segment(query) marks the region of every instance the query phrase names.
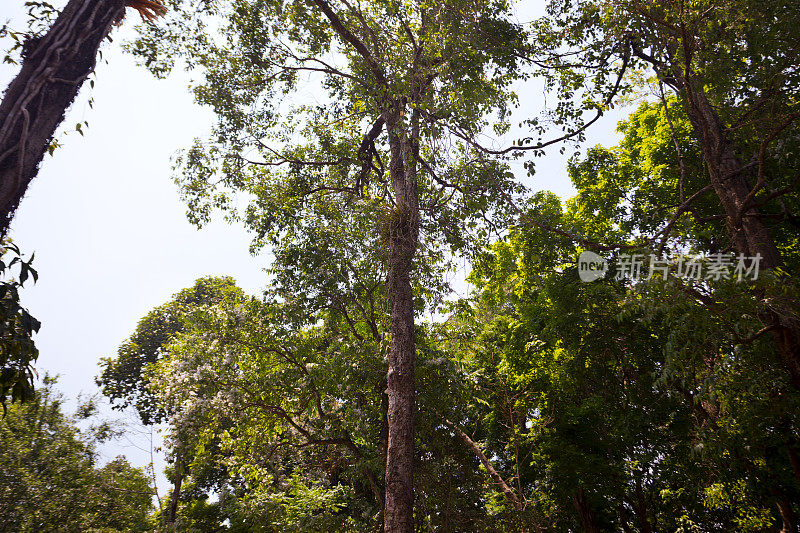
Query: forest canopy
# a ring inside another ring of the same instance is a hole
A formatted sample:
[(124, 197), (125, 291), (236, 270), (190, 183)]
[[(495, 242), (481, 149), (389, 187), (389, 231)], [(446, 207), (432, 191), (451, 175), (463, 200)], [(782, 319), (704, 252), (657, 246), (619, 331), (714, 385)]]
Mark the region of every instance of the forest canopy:
[[(170, 0), (143, 8), (143, 22), (126, 48), (151, 74), (163, 79), (177, 66), (191, 71), (194, 99), (214, 111), (214, 131), (181, 150), (172, 173), (193, 222), (200, 227), (219, 215), (251, 234), (251, 251), (269, 250), (263, 294), (246, 294), (232, 277), (203, 277), (145, 316), (115, 354), (102, 359), (96, 382), (115, 409), (133, 411), (144, 426), (162, 427), (170, 490), (147, 517), (135, 508), (136, 525), (103, 525), (171, 531), (385, 531), (587, 531), (782, 531), (800, 531), (800, 317), (798, 313), (800, 133), (800, 5), (791, 1), (551, 1), (533, 21), (519, 21), (518, 6), (503, 1)], [(26, 400), (36, 351), (28, 341), (39, 325), (8, 293), (15, 314), (5, 320), (21, 364), (4, 353), (3, 398)], [(557, 150), (574, 152), (565, 169), (576, 194), (569, 198), (529, 188), (538, 160)], [(586, 139), (611, 109), (625, 106), (613, 146), (587, 146)], [(144, 488), (149, 482), (124, 462), (86, 472)], [(49, 401), (47, 387), (29, 402), (12, 406), (14, 417)], [(522, 118), (521, 91), (542, 98), (538, 110)], [(458, 296), (451, 286), (463, 262), (469, 292)], [(0, 427), (18, 436), (13, 416)], [(113, 522), (118, 512), (102, 502), (104, 512)]]

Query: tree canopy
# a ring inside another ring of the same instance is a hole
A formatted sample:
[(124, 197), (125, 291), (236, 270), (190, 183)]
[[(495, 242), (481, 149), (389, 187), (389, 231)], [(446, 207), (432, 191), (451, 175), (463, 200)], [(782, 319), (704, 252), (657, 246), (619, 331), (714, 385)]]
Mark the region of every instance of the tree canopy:
[[(541, 17), (523, 24), (506, 1), (168, 0), (164, 19), (147, 22), (127, 49), (156, 76), (165, 77), (178, 64), (194, 72), (193, 96), (217, 116), (213, 132), (182, 151), (173, 170), (191, 221), (201, 227), (219, 213), (252, 234), (251, 250), (269, 249), (265, 292), (249, 296), (229, 277), (204, 277), (146, 315), (114, 356), (103, 359), (97, 382), (117, 409), (133, 408), (144, 424), (163, 424), (171, 490), (158, 522), (169, 531), (483, 531), (638, 531), (798, 531), (800, 506), (800, 331), (798, 273), (798, 8), (797, 2), (733, 0), (619, 2), (552, 0)], [(535, 158), (573, 144), (578, 148), (565, 168), (576, 193), (571, 199), (529, 190), (517, 168), (536, 173)], [(581, 145), (609, 108), (628, 104), (614, 146)], [(519, 92), (539, 87), (551, 104), (536, 115), (520, 117)], [(460, 261), (467, 265), (470, 293), (456, 299), (449, 284)], [(38, 323), (13, 305), (11, 320), (26, 343)], [(110, 483), (140, 483), (135, 470), (115, 461)], [(22, 381), (35, 349), (21, 340), (19, 351)], [(588, 280), (584, 257), (604, 269)], [(14, 413), (48, 402), (46, 391)], [(79, 475), (99, 475), (88, 458)], [(82, 525), (81, 506), (67, 522)], [(116, 507), (98, 515), (121, 519)], [(67, 443), (85, 455), (76, 437)]]
[[(12, 404), (0, 423), (0, 527), (5, 531), (33, 532), (44, 531), (83, 532), (135, 532), (153, 530), (149, 519), (153, 492), (147, 475), (141, 470), (133, 467), (121, 456), (102, 466), (97, 465), (96, 441), (107, 436), (109, 427), (101, 423), (91, 431), (81, 431), (77, 426), (78, 419), (66, 415), (63, 410), (63, 397), (54, 389), (55, 379), (46, 376), (32, 399), (22, 404)], [(91, 415), (92, 408), (82, 410), (84, 415)]]

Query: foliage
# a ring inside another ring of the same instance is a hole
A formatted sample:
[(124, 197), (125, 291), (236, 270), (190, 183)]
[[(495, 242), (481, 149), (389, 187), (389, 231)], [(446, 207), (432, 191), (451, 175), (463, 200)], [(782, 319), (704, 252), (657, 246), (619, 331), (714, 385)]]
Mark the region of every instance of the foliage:
[(20, 249), (13, 243), (7, 240), (0, 245), (0, 275), (10, 275), (15, 265), (18, 270), (18, 278), (0, 281), (0, 401), (5, 412), (7, 400), (16, 401), (25, 401), (33, 395), (34, 370), (33, 365), (38, 356), (38, 351), (31, 336), (40, 329), (40, 322), (21, 306), (19, 291), (30, 276), (36, 282), (38, 274), (32, 267), (33, 255), (27, 261), (23, 259)]
[[(219, 119), (210, 142), (198, 141), (178, 160), (178, 179), (194, 222), (202, 225), (216, 208), (254, 233), (253, 248), (272, 247), (271, 283), (263, 298), (247, 297), (228, 280), (205, 280), (213, 289), (199, 296), (200, 282), (146, 317), (99, 379), (119, 405), (136, 405), (144, 420), (167, 420), (172, 479), (183, 479), (178, 523), (187, 529), (262, 531), (368, 531), (382, 522), (389, 426), (387, 371), (392, 355), (394, 285), (388, 282), (402, 233), (412, 245), (407, 273), (412, 273), (416, 420), (414, 427), (414, 527), (420, 531), (740, 531), (793, 530), (800, 505), (797, 357), (797, 229), (797, 68), (788, 50), (797, 42), (796, 5), (789, 2), (606, 2), (555, 0), (529, 30), (512, 22), (505, 2), (406, 4), (382, 0), (354, 5), (254, 0), (192, 3), (174, 0), (167, 24), (147, 27), (131, 49), (156, 75), (165, 75), (179, 57), (205, 76), (194, 88), (198, 102), (211, 106)], [(780, 259), (755, 280), (693, 280), (654, 276), (645, 281), (579, 281), (575, 258), (580, 251), (699, 254), (760, 251), (762, 244)], [(616, 94), (650, 89), (651, 95), (618, 127), (623, 140), (614, 147), (592, 147), (567, 165), (578, 195), (564, 203), (548, 192), (526, 196), (508, 167), (510, 156), (540, 153), (552, 128), (580, 141), (588, 125), (614, 104)], [(515, 82), (539, 75), (559, 102), (549, 115), (525, 121), (532, 132), (509, 149), (486, 149), (475, 140), (484, 132), (509, 133)], [(458, 302), (445, 302), (454, 253), (470, 258), (474, 295)], [(324, 88), (316, 102), (302, 101), (301, 92), (316, 82)], [(438, 320), (420, 321), (424, 311), (439, 311)]]
[(118, 457), (100, 468), (96, 464), (95, 439), (79, 430), (74, 419), (64, 414), (62, 408), (63, 400), (54, 388), (55, 378), (45, 377), (42, 385), (27, 403), (10, 405), (7, 415), (0, 423), (0, 528), (4, 531), (34, 532), (47, 531), (82, 532), (86, 531), (121, 532), (148, 531), (152, 492), (145, 472), (130, 466), (124, 458)]
[(9, 27), (8, 22), (0, 27), (0, 39), (8, 39), (12, 42), (5, 52), (2, 62), (10, 64), (18, 64), (20, 56), (24, 55), (27, 40), (39, 38), (50, 28), (60, 12), (53, 5), (46, 1), (30, 0), (25, 3), (27, 14), (27, 27), (24, 31)]
[(156, 408), (156, 403), (149, 392), (146, 372), (148, 365), (155, 363), (163, 356), (167, 347), (184, 327), (184, 314), (199, 305), (211, 305), (221, 300), (225, 295), (239, 290), (230, 277), (213, 278), (209, 277), (197, 280), (193, 287), (185, 289), (174, 296), (170, 302), (156, 308), (141, 320), (132, 336), (120, 347), (116, 358), (104, 358), (101, 362), (102, 371), (96, 380), (105, 395), (119, 408), (134, 407), (143, 423), (148, 424), (158, 422), (166, 415)]
[[(255, 233), (253, 248), (271, 244), (275, 256), (276, 292), (301, 294), (310, 315), (298, 315), (298, 330), (313, 326), (327, 309), (339, 309), (358, 338), (354, 317), (361, 290), (374, 301), (375, 277), (386, 279), (386, 304), (380, 319), (390, 326), (384, 331), (371, 330), (389, 338), (387, 380), (388, 414), (384, 519), (388, 531), (408, 531), (413, 521), (415, 319), (420, 310), (434, 308), (444, 288), (442, 270), (453, 252), (471, 251), (510, 216), (511, 210), (504, 198), (521, 190), (502, 159), (490, 157), (472, 140), (491, 125), (498, 132), (508, 131), (508, 105), (517, 101), (510, 85), (522, 76), (516, 62), (525, 43), (525, 31), (509, 18), (509, 5), (501, 1), (402, 4), (392, 0), (377, 0), (355, 5), (327, 2), (240, 0), (203, 4), (176, 0), (170, 3), (174, 11), (167, 26), (145, 30), (133, 49), (158, 76), (166, 73), (175, 57), (183, 57), (205, 77), (194, 89), (197, 102), (213, 107), (218, 119), (212, 142), (197, 142), (178, 162), (179, 180), (194, 223), (207, 223), (212, 210), (220, 209)], [(303, 99), (305, 77), (323, 87), (319, 98)], [(223, 30), (214, 36), (205, 30), (211, 16)], [(246, 209), (236, 209), (240, 198), (248, 202)], [(342, 250), (345, 256), (331, 255), (331, 248)], [(283, 285), (287, 278), (298, 281), (290, 287)]]
[[(448, 416), (475, 431), (506, 478), (516, 482), (520, 496), (536, 503), (552, 521), (552, 530), (637, 528), (641, 531), (678, 530), (687, 516), (698, 530), (762, 531), (792, 515), (800, 485), (795, 466), (798, 394), (791, 384), (774, 344), (758, 333), (764, 325), (752, 291), (773, 295), (774, 301), (796, 301), (796, 296), (769, 272), (753, 283), (730, 280), (689, 282), (674, 277), (632, 283), (611, 278), (586, 284), (578, 280), (575, 258), (580, 250), (571, 240), (547, 232), (513, 229), (507, 238), (491, 247), (470, 276), (479, 291), (472, 300), (458, 304), (440, 332), (464, 372), (458, 395), (465, 403)], [(625, 138), (614, 148), (595, 147), (569, 167), (578, 194), (563, 208), (555, 197), (542, 194), (532, 200), (531, 211), (593, 240), (612, 234), (621, 245), (633, 235), (638, 243), (660, 232), (671, 215), (661, 207), (674, 200), (679, 164), (663, 107), (646, 102), (619, 127)], [(725, 238), (725, 227), (702, 220), (719, 208), (714, 199), (706, 199), (675, 229), (674, 250), (683, 254), (714, 251)], [(679, 137), (687, 168), (695, 162), (691, 137)], [(672, 108), (674, 126), (686, 123), (679, 110)], [(687, 195), (698, 185), (686, 180)], [(628, 253), (649, 251), (631, 247)]]

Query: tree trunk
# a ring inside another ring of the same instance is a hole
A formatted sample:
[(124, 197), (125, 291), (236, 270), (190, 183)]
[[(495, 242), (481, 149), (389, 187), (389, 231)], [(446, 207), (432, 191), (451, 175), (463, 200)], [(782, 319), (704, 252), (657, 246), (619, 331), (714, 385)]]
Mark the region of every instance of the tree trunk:
[(635, 491), (636, 503), (634, 507), (635, 513), (640, 525), (640, 529), (641, 533), (652, 533), (652, 529), (647, 515), (648, 511), (647, 501), (642, 487), (641, 480), (637, 477), (635, 481)]
[(465, 433), (452, 422), (435, 410), (433, 410), (441, 419), (467, 446), (478, 458), (489, 474), (496, 489), (503, 493), (506, 498), (516, 511), (522, 511), (524, 506), (521, 500), (522, 494), (517, 495), (497, 471), (475, 441)]
[(600, 533), (600, 529), (598, 524), (596, 515), (591, 508), (583, 488), (579, 487), (573, 498), (573, 504), (577, 512), (584, 532), (587, 533)]
[(800, 486), (800, 457), (796, 448), (794, 442), (790, 442), (786, 447), (793, 473), (798, 486)]
[(173, 486), (173, 490), (170, 499), (170, 505), (168, 510), (167, 525), (167, 531), (175, 531), (175, 524), (182, 483), (185, 476), (183, 461), (180, 455), (176, 459)]
[[(726, 213), (729, 227), (737, 252), (748, 255), (761, 254), (761, 266), (766, 269), (773, 268), (781, 264), (779, 253), (767, 228), (758, 214), (758, 210), (745, 205), (752, 188), (747, 171), (737, 155), (724, 129), (717, 113), (708, 100), (704, 90), (694, 86), (698, 82), (681, 77), (688, 105), (687, 113), (699, 142), (710, 176), (710, 181)], [(742, 210), (746, 210), (751, 216), (742, 216)]]
[(775, 497), (775, 502), (782, 520), (782, 527), (779, 533), (797, 533), (797, 525), (791, 504), (785, 494), (779, 489), (774, 487), (770, 489), (771, 494)]
[[(687, 113), (694, 130), (710, 175), (710, 181), (727, 216), (728, 227), (736, 251), (747, 256), (761, 255), (761, 269), (770, 269), (782, 265), (780, 254), (769, 231), (749, 197), (752, 187), (747, 175), (751, 172), (740, 161), (733, 144), (727, 136), (717, 112), (710, 103), (699, 81), (676, 75), (687, 103)], [(776, 310), (770, 309), (764, 312), (762, 318), (766, 323), (773, 326), (771, 334), (782, 362), (796, 388), (800, 389), (800, 331), (795, 320)]]
[(57, 128), (86, 78), (94, 69), (99, 46), (106, 37), (115, 21), (120, 20), (124, 14), (125, 0), (71, 0), (44, 37), (27, 41), (24, 46), (22, 69), (7, 89), (0, 107), (0, 237), (6, 234), (15, 210), (33, 178)]
[(384, 113), (390, 147), (390, 174), (395, 200), (395, 206), (390, 217), (387, 230), (389, 250), (388, 257), (387, 289), (390, 301), (390, 344), (388, 377), (388, 412), (389, 426), (387, 452), (385, 514), (385, 533), (411, 533), (413, 529), (413, 477), (414, 453), (415, 385), (414, 381), (415, 331), (411, 269), (418, 241), (419, 223), (415, 152), (416, 132), (404, 130), (402, 124), (402, 103), (396, 102)]

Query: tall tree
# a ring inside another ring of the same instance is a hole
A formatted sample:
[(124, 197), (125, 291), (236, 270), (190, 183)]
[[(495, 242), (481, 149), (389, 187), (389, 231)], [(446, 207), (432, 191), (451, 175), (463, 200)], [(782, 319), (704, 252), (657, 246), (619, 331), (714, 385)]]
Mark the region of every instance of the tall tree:
[(800, 323), (795, 312), (796, 298), (797, 288), (790, 276), (796, 275), (797, 263), (794, 250), (781, 245), (787, 226), (797, 227), (797, 154), (800, 128), (799, 85), (796, 50), (800, 35), (797, 23), (800, 6), (792, 1), (753, 2), (749, 0), (686, 2), (678, 0), (656, 0), (644, 2), (578, 2), (559, 0), (549, 3), (548, 16), (538, 23), (542, 43), (558, 44), (554, 65), (559, 78), (590, 69), (604, 69), (617, 60), (627, 61), (658, 83), (657, 96), (666, 107), (666, 89), (676, 95), (692, 127), (694, 137), (703, 160), (704, 188), (693, 195), (687, 194), (684, 185), (689, 178), (684, 170), (675, 186), (676, 200), (671, 208), (673, 215), (653, 241), (660, 253), (678, 221), (691, 215), (694, 206), (712, 191), (716, 196), (719, 209), (711, 216), (726, 223), (728, 243), (719, 242), (717, 251), (733, 251), (750, 256), (760, 255), (763, 267), (779, 275), (773, 287), (751, 294), (762, 308), (762, 318), (796, 387), (800, 388)]
[[(169, 346), (186, 327), (187, 316), (203, 308), (215, 305), (225, 299), (241, 295), (241, 291), (230, 277), (208, 278), (198, 279), (192, 287), (180, 291), (168, 302), (156, 308), (143, 318), (130, 338), (119, 347), (116, 358), (104, 358), (100, 363), (102, 370), (96, 381), (105, 396), (111, 400), (113, 407), (119, 409), (134, 408), (143, 424), (148, 425), (164, 422), (177, 408), (164, 409), (152, 392), (148, 372), (167, 352)], [(169, 527), (174, 527), (182, 484), (187, 472), (189, 462), (180, 446), (171, 449), (173, 466), (169, 476), (173, 484), (165, 521)]]
[[(171, 451), (179, 447), (192, 468), (187, 469), (176, 524), (179, 528), (200, 519), (195, 510), (208, 508), (204, 501), (210, 491), (224, 496), (211, 507), (218, 523), (229, 519), (232, 530), (257, 522), (267, 531), (374, 531), (382, 526), (382, 474), (388, 430), (387, 424), (385, 316), (366, 314), (383, 286), (376, 271), (362, 271), (357, 281), (374, 290), (337, 291), (338, 305), (306, 317), (309, 301), (300, 297), (290, 302), (271, 293), (268, 300), (231, 295), (213, 306), (199, 307), (185, 317), (185, 326), (153, 368), (150, 384), (152, 395), (170, 414), (167, 442)], [(418, 463), (415, 475), (415, 529), (428, 528), (445, 531), (491, 531), (522, 522), (515, 512), (487, 506), (479, 465), (469, 449), (453, 445), (438, 417), (425, 416), (425, 405), (447, 411), (450, 399), (442, 393), (453, 381), (452, 369), (429, 339), (426, 328), (419, 328), (417, 338), (418, 400), (423, 410), (416, 425)], [(329, 276), (339, 257), (328, 251), (312, 256), (319, 261), (309, 267)]]
[[(198, 6), (176, 0), (168, 24), (148, 31), (133, 48), (156, 73), (164, 73), (179, 52), (206, 71), (206, 80), (195, 89), (199, 102), (213, 106), (220, 120), (212, 143), (199, 143), (183, 158), (183, 187), (196, 221), (204, 221), (212, 207), (233, 205), (225, 189), (250, 193), (253, 201), (243, 218), (256, 235), (255, 246), (270, 243), (277, 249), (300, 251), (292, 259), (294, 272), (307, 273), (305, 248), (316, 250), (314, 234), (327, 225), (365, 224), (363, 238), (384, 261), (389, 321), (388, 417), (389, 425), (385, 480), (385, 528), (394, 533), (413, 529), (413, 484), (415, 396), (415, 315), (425, 304), (413, 287), (449, 250), (461, 248), (475, 235), (486, 235), (496, 214), (508, 214), (503, 199), (515, 190), (511, 175), (497, 162), (478, 158), (469, 144), (448, 132), (456, 130), (476, 135), (488, 128), (491, 114), (497, 132), (506, 131), (507, 106), (515, 100), (509, 84), (520, 75), (516, 59), (525, 43), (523, 30), (512, 22), (505, 2), (405, 3), (381, 0), (366, 3), (241, 0)], [(293, 106), (291, 101), (318, 82), (327, 94)], [(212, 19), (225, 25), (222, 34), (211, 36), (205, 30)], [(333, 232), (333, 238), (341, 238), (347, 231)], [(351, 268), (342, 263), (341, 273)]]
[[(753, 291), (775, 282), (768, 273), (755, 282), (708, 278), (695, 282), (679, 279), (674, 266), (665, 279), (645, 262), (637, 282), (612, 277), (590, 283), (580, 282), (574, 260), (579, 250), (571, 239), (544, 231), (514, 228), (477, 263), (471, 278), (477, 286), (475, 297), (459, 304), (448, 321), (437, 328), (443, 351), (464, 369), (446, 393), (458, 399), (440, 402), (451, 407), (443, 416), (460, 431), (460, 444), (476, 451), (508, 505), (537, 506), (552, 525), (548, 530), (672, 531), (692, 527), (703, 530), (762, 531), (782, 522), (784, 531), (795, 531), (800, 478), (796, 478), (797, 403), (800, 399), (768, 338)], [(612, 148), (595, 147), (568, 167), (578, 193), (563, 210), (556, 198), (543, 194), (528, 206), (538, 219), (556, 227), (570, 227), (589, 240), (607, 239), (633, 247), (627, 253), (646, 253), (631, 241), (656, 242), (674, 214), (663, 206), (675, 204), (681, 177), (688, 197), (707, 186), (700, 147), (694, 142), (691, 122), (673, 97), (665, 110), (661, 102), (645, 103), (619, 126), (622, 142)], [(674, 224), (672, 232), (685, 254), (713, 253), (728, 237), (717, 198), (710, 194), (695, 202), (691, 215)], [(777, 241), (788, 257), (796, 253), (795, 235), (779, 232)]]
[[(50, 146), (53, 135), (87, 77), (93, 72), (99, 47), (114, 25), (122, 20), (126, 5), (136, 9), (145, 17), (151, 19), (163, 10), (161, 4), (148, 0), (70, 0), (48, 31), (43, 35), (28, 34), (22, 48), (23, 67), (6, 89), (0, 108), (0, 237), (6, 235), (13, 215), (32, 180), (36, 175), (39, 164)], [(34, 1), (31, 6), (42, 4)]]
[(159, 361), (167, 352), (167, 348), (184, 329), (186, 316), (200, 308), (217, 304), (227, 296), (237, 295), (241, 292), (231, 277), (205, 277), (197, 280), (194, 285), (175, 294), (169, 302), (155, 308), (140, 320), (133, 334), (119, 347), (116, 357), (103, 358), (100, 363), (101, 371), (96, 380), (104, 395), (108, 397), (114, 407), (119, 409), (134, 408), (143, 424), (148, 425), (163, 421), (166, 414), (160, 410), (148, 387), (148, 367)]

